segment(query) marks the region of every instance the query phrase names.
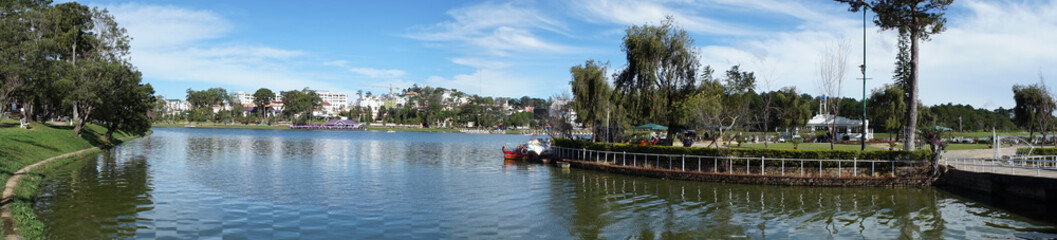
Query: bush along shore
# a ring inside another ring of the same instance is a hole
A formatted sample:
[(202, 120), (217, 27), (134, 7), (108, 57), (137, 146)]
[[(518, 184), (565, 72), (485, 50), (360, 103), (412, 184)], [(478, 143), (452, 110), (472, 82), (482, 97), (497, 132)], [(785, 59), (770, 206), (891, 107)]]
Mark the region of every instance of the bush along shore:
[(555, 153), (575, 167), (624, 174), (672, 179), (737, 183), (780, 185), (849, 186), (928, 186), (933, 176), (931, 161), (933, 155), (929, 150), (907, 151), (874, 150), (870, 151), (831, 150), (744, 149), (659, 146), (645, 146), (617, 143), (601, 143), (555, 139), (553, 146), (561, 148)]
[(65, 170), (61, 167), (76, 160), (88, 158), (101, 151), (97, 147), (105, 148), (139, 136), (119, 131), (115, 132), (111, 143), (105, 139), (106, 127), (89, 123), (80, 136), (74, 134), (72, 126), (53, 126), (46, 124), (32, 123), (29, 130), (18, 128), (18, 123), (10, 120), (0, 121), (0, 160), (0, 182), (6, 183), (20, 169), (64, 154), (78, 152), (77, 154), (53, 159), (46, 163), (42, 164), (23, 174), (14, 190), (14, 195), (9, 199), (4, 199), (4, 207), (11, 211), (11, 220), (0, 221), (0, 228), (5, 236), (16, 234), (25, 239), (46, 239), (46, 230), (35, 214), (33, 208), (40, 180), (49, 172)]

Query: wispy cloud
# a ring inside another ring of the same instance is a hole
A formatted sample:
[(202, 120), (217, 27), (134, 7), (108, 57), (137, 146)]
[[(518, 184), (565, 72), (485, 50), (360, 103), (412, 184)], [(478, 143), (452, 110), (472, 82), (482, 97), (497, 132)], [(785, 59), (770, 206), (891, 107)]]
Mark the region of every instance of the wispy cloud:
[(468, 74), (458, 74), (449, 78), (437, 76), (431, 76), (426, 79), (426, 83), (432, 86), (440, 86), (452, 89), (457, 89), (464, 92), (472, 94), (480, 94), (486, 96), (499, 96), (503, 97), (522, 96), (546, 96), (553, 92), (552, 86), (547, 86), (531, 78), (509, 72), (504, 70), (484, 69), (480, 69)]
[(501, 69), (506, 68), (510, 66), (510, 64), (505, 62), (500, 61), (488, 60), (477, 58), (453, 58), (452, 62), (456, 64), (468, 66), (477, 68), (490, 69)]
[(324, 66), (331, 66), (338, 67), (346, 69), (351, 72), (374, 79), (397, 79), (402, 77), (406, 75), (405, 71), (397, 69), (384, 69), (361, 67), (351, 67), (348, 61), (342, 60), (324, 62)]
[(406, 36), (413, 39), (442, 44), (447, 44), (495, 55), (507, 55), (511, 52), (526, 52), (535, 51), (558, 52), (568, 52), (574, 48), (542, 39), (534, 32), (541, 31), (562, 34), (567, 34), (568, 28), (561, 22), (548, 17), (531, 7), (517, 5), (512, 2), (503, 3), (488, 2), (480, 4), (451, 10), (446, 13), (454, 19), (430, 26), (416, 28)]
[(584, 0), (569, 3), (576, 11), (585, 13), (586, 20), (597, 22), (608, 22), (627, 25), (655, 24), (669, 16), (674, 17), (679, 24), (689, 31), (699, 33), (723, 35), (746, 35), (755, 34), (751, 27), (733, 22), (726, 22), (695, 13), (692, 9), (686, 7), (696, 5), (696, 3), (688, 3), (658, 2), (627, 0)]

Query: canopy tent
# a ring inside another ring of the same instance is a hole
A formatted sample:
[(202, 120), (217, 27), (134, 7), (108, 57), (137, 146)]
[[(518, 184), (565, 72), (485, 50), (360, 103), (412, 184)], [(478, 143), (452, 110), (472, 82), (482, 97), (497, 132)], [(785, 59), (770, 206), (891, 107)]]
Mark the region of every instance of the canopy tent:
[(659, 125), (657, 124), (650, 123), (646, 124), (634, 127), (633, 129), (637, 129), (654, 130), (668, 130), (668, 127)]
[(952, 129), (950, 128), (945, 127), (936, 125), (938, 126), (933, 126), (929, 128), (933, 130), (946, 131), (952, 131)]

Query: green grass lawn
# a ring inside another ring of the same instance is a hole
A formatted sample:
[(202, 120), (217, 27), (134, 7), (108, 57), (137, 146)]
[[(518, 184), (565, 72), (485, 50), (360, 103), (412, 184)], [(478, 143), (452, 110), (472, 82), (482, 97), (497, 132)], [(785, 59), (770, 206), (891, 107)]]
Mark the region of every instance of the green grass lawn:
[[(977, 138), (982, 137), (991, 137), (993, 132), (971, 132), (959, 133), (955, 132), (953, 133), (945, 133), (944, 136), (963, 137)], [(996, 135), (1003, 136), (1011, 136), (1028, 135), (1028, 132), (1018, 131), (999, 131)], [(883, 133), (874, 133), (874, 139), (887, 139), (891, 138), (895, 134)]]
[[(829, 143), (800, 143), (798, 149), (801, 150), (830, 150)], [(860, 150), (862, 145), (855, 144), (838, 144), (834, 145), (834, 150)], [(767, 149), (793, 149), (793, 143), (769, 143)], [(743, 143), (741, 148), (757, 148), (761, 149), (765, 147), (763, 143)], [(867, 147), (868, 150), (880, 150), (882, 149), (869, 145)]]
[[(103, 144), (102, 138), (106, 131), (104, 127), (97, 125), (89, 124), (81, 136), (74, 135), (71, 126), (51, 126), (33, 122), (30, 129), (23, 129), (19, 128), (18, 120), (4, 119), (0, 121), (0, 160), (0, 183), (5, 183), (14, 172), (23, 167), (51, 157)], [(32, 215), (32, 205), (28, 205), (28, 210), (23, 209), (13, 212), (17, 220)], [(126, 139), (130, 137), (121, 132), (116, 132), (114, 137), (118, 139)], [(28, 194), (23, 192), (20, 196)]]
[(990, 144), (947, 144), (945, 150), (966, 150), (985, 149), (989, 149)]

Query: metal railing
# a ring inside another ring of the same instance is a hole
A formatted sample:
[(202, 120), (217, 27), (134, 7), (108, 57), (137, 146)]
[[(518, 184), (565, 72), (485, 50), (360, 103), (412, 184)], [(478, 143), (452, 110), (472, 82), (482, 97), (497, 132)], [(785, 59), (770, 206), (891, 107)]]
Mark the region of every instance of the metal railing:
[(664, 154), (608, 151), (559, 147), (550, 147), (551, 154), (559, 158), (587, 161), (613, 165), (693, 172), (737, 174), (768, 176), (835, 177), (924, 177), (930, 174), (931, 166), (929, 161), (923, 160), (871, 160), (849, 159), (804, 159), (782, 158), (713, 156), (677, 154)]
[(1027, 156), (1019, 155), (1004, 159), (978, 158), (964, 158), (944, 159), (942, 164), (960, 169), (978, 172), (987, 172), (1001, 174), (1042, 176), (1046, 173), (1052, 177), (1057, 177), (1057, 156), (1052, 155), (1046, 156)]

